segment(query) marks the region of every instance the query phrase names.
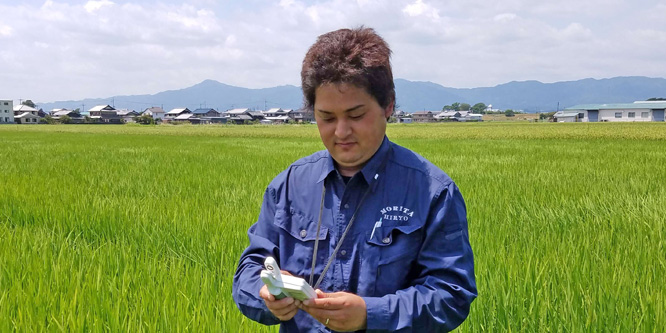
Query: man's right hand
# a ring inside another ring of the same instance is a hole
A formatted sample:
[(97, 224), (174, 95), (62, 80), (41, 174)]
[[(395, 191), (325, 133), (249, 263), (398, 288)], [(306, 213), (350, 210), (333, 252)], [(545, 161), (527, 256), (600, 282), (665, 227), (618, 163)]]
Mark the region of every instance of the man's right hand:
[(293, 318), (298, 312), (301, 301), (294, 299), (290, 297), (286, 297), (279, 300), (275, 299), (274, 295), (270, 294), (265, 284), (261, 289), (259, 293), (261, 298), (264, 300), (267, 307), (272, 313), (277, 318), (282, 321), (287, 321)]

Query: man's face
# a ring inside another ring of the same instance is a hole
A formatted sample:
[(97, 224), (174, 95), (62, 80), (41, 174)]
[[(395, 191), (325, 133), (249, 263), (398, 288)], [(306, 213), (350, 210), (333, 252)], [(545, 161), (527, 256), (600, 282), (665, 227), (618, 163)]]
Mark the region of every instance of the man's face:
[(378, 149), (383, 139), (386, 129), (386, 118), (391, 115), (393, 106), (392, 104), (383, 109), (374, 98), (363, 89), (350, 84), (343, 83), (339, 84), (324, 84), (318, 87), (315, 91), (314, 113), (322, 142), (337, 163), (339, 172), (344, 176), (352, 176), (362, 168)]

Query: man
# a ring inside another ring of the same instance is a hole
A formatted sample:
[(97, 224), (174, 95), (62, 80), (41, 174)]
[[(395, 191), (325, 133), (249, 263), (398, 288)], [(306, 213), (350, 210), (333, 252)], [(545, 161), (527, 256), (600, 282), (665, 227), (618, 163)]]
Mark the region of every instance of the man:
[[(275, 178), (267, 188), (258, 220), (248, 231), (250, 244), (241, 257), (233, 282), (233, 297), (239, 308), (248, 317), (265, 325), (281, 324), (281, 331), (410, 331), (427, 332), (453, 330), (466, 318), (471, 304), (477, 293), (473, 268), (473, 256), (468, 237), (465, 203), (457, 187), (445, 173), (416, 153), (390, 142), (385, 135), (387, 120), (393, 112), (395, 96), (388, 44), (371, 29), (360, 28), (355, 30), (344, 29), (321, 35), (306, 55), (301, 74), (306, 106), (313, 109), (321, 139), (326, 149), (297, 161)], [(301, 302), (288, 297), (278, 300), (270, 294), (259, 276), (267, 256), (273, 256), (284, 273), (302, 277), (317, 289), (317, 298)]]

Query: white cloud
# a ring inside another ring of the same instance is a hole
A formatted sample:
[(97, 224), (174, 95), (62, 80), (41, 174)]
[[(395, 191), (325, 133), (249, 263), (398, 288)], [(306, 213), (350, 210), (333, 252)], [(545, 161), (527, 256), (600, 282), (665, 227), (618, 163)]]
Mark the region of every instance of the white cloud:
[(416, 0), (415, 2), (408, 5), (403, 8), (403, 12), (407, 14), (407, 15), (411, 17), (424, 16), (433, 19), (439, 19), (439, 10), (428, 4), (423, 2), (423, 0)]
[[(92, 1), (92, 0), (87, 2), (84, 6), (85, 10), (89, 13), (92, 13), (97, 11), (103, 8), (104, 7), (106, 7), (114, 5), (114, 2), (108, 1), (110, 0)], [(53, 1), (48, 1), (51, 2)]]
[(497, 22), (506, 23), (516, 19), (517, 15), (513, 13), (504, 13), (494, 16), (493, 20)]
[(12, 35), (13, 29), (9, 26), (4, 25), (0, 25), (0, 37), (8, 37)]

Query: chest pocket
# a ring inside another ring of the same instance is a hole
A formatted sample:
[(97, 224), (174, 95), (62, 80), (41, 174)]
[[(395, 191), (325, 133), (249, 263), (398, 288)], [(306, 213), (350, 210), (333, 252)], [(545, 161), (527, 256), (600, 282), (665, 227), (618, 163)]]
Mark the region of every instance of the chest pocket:
[(303, 214), (293, 209), (277, 209), (275, 215), (274, 224), (281, 233), (279, 239), (280, 259), (279, 261), (281, 269), (286, 270), (297, 276), (303, 277), (307, 273), (309, 277), (315, 238), (320, 240), (318, 255), (320, 259), (326, 257), (328, 248), (326, 240), (328, 236), (328, 227), (321, 225), (318, 235), (317, 232), (317, 222), (308, 218)]
[(373, 257), (377, 260), (371, 260), (372, 269), (376, 269), (375, 288), (374, 296), (382, 296), (386, 294), (392, 293), (409, 285), (410, 274), (412, 271), (412, 264), (418, 257), (423, 235), (423, 223), (414, 223), (408, 225), (384, 226), (376, 228), (373, 236), (372, 231), (368, 231), (366, 235), (367, 242), (366, 247), (369, 257)]

